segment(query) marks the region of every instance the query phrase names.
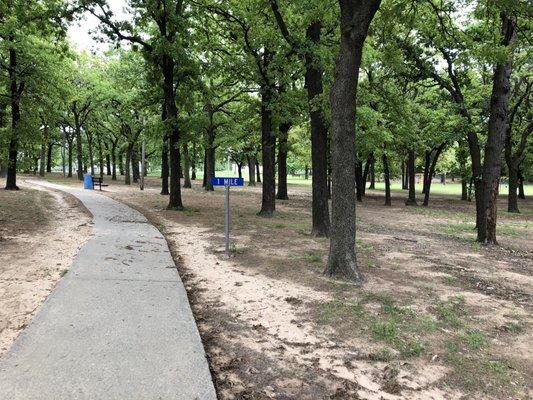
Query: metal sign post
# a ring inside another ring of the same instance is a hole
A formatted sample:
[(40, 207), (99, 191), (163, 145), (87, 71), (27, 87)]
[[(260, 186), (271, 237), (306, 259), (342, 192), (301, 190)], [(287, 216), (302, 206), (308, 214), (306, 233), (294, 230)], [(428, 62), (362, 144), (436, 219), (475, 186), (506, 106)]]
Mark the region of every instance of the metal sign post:
[(244, 186), (244, 178), (228, 178), (214, 177), (210, 180), (213, 186), (225, 186), (225, 225), (224, 229), (225, 241), (225, 251), (228, 256), (230, 253), (230, 226), (231, 222), (230, 217), (230, 186)]

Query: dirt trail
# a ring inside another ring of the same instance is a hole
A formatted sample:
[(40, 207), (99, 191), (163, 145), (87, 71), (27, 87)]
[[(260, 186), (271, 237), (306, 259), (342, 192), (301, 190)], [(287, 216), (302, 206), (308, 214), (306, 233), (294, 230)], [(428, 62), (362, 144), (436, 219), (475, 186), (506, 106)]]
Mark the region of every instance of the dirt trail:
[(8, 349), (22, 330), (31, 320), (39, 307), (68, 269), (74, 257), (91, 232), (91, 222), (90, 213), (72, 196), (39, 187), (29, 187), (24, 181), (19, 185), (22, 190), (16, 192), (0, 190), (0, 242), (2, 250), (0, 254), (0, 356)]

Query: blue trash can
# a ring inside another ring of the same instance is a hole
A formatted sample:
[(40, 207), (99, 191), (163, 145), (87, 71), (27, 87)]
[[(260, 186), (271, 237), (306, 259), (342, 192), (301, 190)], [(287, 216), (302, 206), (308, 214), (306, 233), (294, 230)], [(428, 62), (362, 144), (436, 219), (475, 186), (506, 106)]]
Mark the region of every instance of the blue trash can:
[(87, 175), (84, 175), (84, 189), (86, 189), (93, 190), (94, 188), (92, 177), (93, 176), (89, 174), (85, 174)]

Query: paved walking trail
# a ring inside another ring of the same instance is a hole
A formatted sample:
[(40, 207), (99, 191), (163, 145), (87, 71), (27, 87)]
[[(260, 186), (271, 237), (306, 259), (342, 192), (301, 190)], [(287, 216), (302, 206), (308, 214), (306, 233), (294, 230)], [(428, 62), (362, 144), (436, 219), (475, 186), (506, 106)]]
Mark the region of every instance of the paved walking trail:
[(164, 400), (170, 399), (189, 400), (206, 400), (217, 399), (200, 338), (185, 291), (164, 238), (140, 213), (99, 193), (39, 182), (43, 186), (68, 192), (80, 199), (94, 216), (94, 228), (91, 236), (81, 249), (69, 271), (43, 304), (34, 319), (0, 361), (0, 400), (73, 400), (77, 399)]

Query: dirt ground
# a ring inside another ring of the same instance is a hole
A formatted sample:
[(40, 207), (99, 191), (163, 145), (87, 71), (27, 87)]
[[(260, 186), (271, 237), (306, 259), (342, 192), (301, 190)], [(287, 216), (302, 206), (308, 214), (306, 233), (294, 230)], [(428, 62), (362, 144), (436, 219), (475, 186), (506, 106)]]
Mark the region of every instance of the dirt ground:
[[(221, 399), (527, 399), (532, 397), (533, 355), (532, 338), (533, 276), (533, 200), (520, 201), (521, 215), (512, 215), (499, 211), (499, 247), (485, 247), (474, 242), (474, 205), (453, 197), (433, 196), (429, 208), (404, 206), (404, 193), (394, 193), (393, 207), (384, 207), (382, 193), (371, 190), (357, 209), (358, 261), (366, 282), (360, 286), (327, 278), (322, 274), (327, 256), (328, 240), (310, 236), (310, 187), (289, 186), (290, 201), (278, 201), (276, 216), (268, 220), (255, 215), (260, 206), (260, 187), (237, 189), (232, 192), (232, 258), (223, 255), (223, 190), (206, 194), (196, 182), (193, 189), (183, 189), (185, 212), (166, 211), (167, 198), (159, 194), (159, 181), (151, 178), (145, 191), (113, 183), (103, 192), (142, 211), (165, 235), (172, 249), (188, 291)], [(505, 210), (505, 200), (502, 196), (498, 210)]]
[[(38, 308), (55, 286), (57, 282), (67, 271), (75, 255), (90, 233), (90, 214), (77, 200), (70, 196), (19, 181), (20, 191), (10, 191), (0, 190), (0, 356), (7, 351), (20, 332), (32, 319)], [(0, 180), (0, 188), (5, 187), (5, 180)]]

